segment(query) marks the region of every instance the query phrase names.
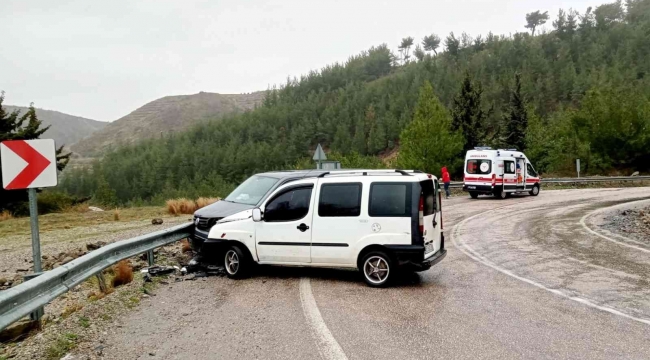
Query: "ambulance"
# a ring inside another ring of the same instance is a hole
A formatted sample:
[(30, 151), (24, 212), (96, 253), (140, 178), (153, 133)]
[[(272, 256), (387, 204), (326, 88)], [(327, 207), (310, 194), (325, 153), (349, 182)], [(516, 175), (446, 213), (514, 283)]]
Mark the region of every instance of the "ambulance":
[(478, 147), (467, 152), (465, 160), (463, 190), (469, 192), (471, 198), (475, 199), (480, 195), (493, 195), (499, 199), (503, 199), (514, 193), (528, 192), (531, 196), (537, 196), (540, 191), (540, 177), (524, 153), (513, 149), (493, 149), (489, 147)]

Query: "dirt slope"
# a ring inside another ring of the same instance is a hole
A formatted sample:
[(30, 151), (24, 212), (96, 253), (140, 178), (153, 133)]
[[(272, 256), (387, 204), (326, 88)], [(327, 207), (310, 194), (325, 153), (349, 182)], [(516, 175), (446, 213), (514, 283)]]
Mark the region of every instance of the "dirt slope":
[(233, 112), (242, 112), (253, 108), (263, 100), (265, 92), (258, 92), (247, 94), (222, 94), (201, 92), (193, 95), (168, 96), (150, 102), (121, 118), (112, 122), (101, 131), (96, 132), (91, 136), (78, 142), (70, 147), (73, 151), (83, 156), (90, 157), (100, 155), (108, 149), (123, 144), (129, 144), (142, 139), (157, 137), (172, 132), (183, 130), (201, 121), (218, 118)]

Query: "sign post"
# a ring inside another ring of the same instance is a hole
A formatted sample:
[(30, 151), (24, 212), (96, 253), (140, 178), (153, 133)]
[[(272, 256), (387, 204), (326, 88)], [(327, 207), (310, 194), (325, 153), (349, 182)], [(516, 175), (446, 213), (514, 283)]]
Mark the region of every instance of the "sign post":
[(576, 159), (576, 163), (577, 177), (580, 178), (580, 159)]
[(314, 154), (313, 159), (313, 160), (317, 161), (317, 169), (321, 169), (322, 167), (322, 161), (327, 160), (327, 158), (320, 144), (319, 143)]
[[(56, 151), (54, 140), (50, 139), (40, 140), (15, 140), (0, 142), (0, 157), (2, 164), (2, 179), (4, 190), (28, 190), (29, 204), (34, 272), (26, 277), (26, 281), (41, 274), (42, 270), (38, 221), (37, 196), (36, 188), (52, 187), (57, 185)], [(43, 314), (43, 307), (31, 314), (32, 320), (39, 321)]]

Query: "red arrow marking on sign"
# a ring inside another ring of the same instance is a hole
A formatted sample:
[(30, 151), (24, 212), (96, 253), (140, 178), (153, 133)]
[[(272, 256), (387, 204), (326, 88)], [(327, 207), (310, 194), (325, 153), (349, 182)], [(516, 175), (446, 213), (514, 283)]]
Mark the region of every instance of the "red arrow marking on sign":
[(51, 161), (44, 157), (44, 156), (23, 140), (17, 140), (15, 141), (6, 141), (1, 144), (6, 146), (28, 163), (28, 166), (23, 169), (5, 188), (6, 190), (28, 188), (31, 183), (51, 164)]

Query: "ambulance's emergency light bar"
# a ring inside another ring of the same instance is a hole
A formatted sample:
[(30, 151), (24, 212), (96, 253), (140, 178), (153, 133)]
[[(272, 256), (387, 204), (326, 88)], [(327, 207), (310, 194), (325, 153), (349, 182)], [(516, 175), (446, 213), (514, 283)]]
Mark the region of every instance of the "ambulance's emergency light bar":
[[(492, 150), (492, 148), (490, 147), (474, 147), (475, 150)], [(513, 148), (509, 149), (499, 149), (497, 150), (504, 151), (517, 151), (517, 149)]]

